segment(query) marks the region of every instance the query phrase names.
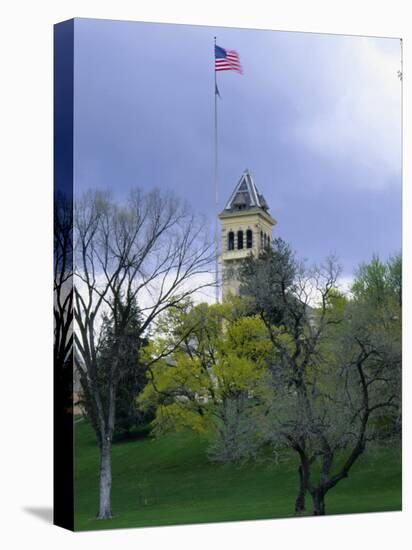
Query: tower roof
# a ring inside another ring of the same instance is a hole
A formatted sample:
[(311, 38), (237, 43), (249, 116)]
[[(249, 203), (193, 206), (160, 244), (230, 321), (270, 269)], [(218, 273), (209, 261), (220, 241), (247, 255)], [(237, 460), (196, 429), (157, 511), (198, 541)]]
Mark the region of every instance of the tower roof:
[(269, 209), (268, 205), (262, 194), (260, 194), (249, 171), (246, 168), (241, 177), (224, 208), (224, 212), (235, 212), (241, 210), (246, 210), (259, 208), (267, 212)]

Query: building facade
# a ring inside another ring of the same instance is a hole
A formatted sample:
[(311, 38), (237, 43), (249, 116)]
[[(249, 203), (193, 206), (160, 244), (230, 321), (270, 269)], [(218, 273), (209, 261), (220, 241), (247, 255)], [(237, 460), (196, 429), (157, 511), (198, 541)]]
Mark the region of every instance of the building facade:
[(231, 294), (237, 294), (239, 290), (239, 283), (236, 273), (241, 260), (251, 254), (256, 255), (266, 247), (270, 246), (272, 238), (272, 228), (278, 222), (269, 214), (269, 207), (263, 195), (259, 192), (249, 171), (245, 170), (226, 204), (224, 209), (219, 215), (221, 226), (221, 250), (220, 261), (222, 277), (222, 294), (223, 302)]

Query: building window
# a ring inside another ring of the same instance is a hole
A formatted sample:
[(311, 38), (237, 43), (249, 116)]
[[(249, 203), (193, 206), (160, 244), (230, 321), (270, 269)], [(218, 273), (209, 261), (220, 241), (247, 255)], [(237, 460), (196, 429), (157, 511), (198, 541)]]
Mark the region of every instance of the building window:
[(264, 246), (264, 244), (263, 231), (260, 232), (261, 248), (265, 247)]
[(237, 248), (239, 249), (243, 249), (243, 231), (241, 230), (240, 229), (237, 233)]
[(231, 230), (228, 234), (228, 250), (234, 250), (234, 232), (232, 231)]
[(253, 237), (252, 230), (248, 229), (246, 233), (246, 247), (248, 248), (252, 248), (253, 242)]

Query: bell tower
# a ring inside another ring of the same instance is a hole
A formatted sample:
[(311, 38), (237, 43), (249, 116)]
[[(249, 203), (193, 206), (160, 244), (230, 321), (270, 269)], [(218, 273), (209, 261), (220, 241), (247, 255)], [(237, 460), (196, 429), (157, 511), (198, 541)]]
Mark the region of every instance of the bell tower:
[(239, 180), (224, 209), (218, 216), (221, 223), (221, 254), (220, 258), (222, 275), (222, 295), (223, 301), (231, 294), (237, 294), (239, 290), (239, 284), (236, 274), (240, 261), (251, 254), (257, 254), (266, 247), (270, 246), (272, 238), (272, 228), (277, 222), (269, 213), (269, 208), (263, 196), (258, 190), (249, 171), (246, 169)]

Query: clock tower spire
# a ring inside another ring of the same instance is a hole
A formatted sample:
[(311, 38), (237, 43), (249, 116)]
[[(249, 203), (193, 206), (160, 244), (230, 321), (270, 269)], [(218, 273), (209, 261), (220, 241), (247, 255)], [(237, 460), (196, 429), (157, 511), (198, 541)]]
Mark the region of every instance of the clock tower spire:
[(239, 180), (223, 210), (218, 216), (221, 223), (221, 254), (220, 258), (222, 274), (222, 293), (223, 301), (231, 294), (237, 294), (239, 290), (239, 284), (236, 274), (240, 261), (251, 254), (258, 255), (263, 248), (269, 247), (272, 239), (272, 228), (278, 222), (269, 214), (269, 207), (263, 195), (259, 192), (249, 171), (246, 169)]

